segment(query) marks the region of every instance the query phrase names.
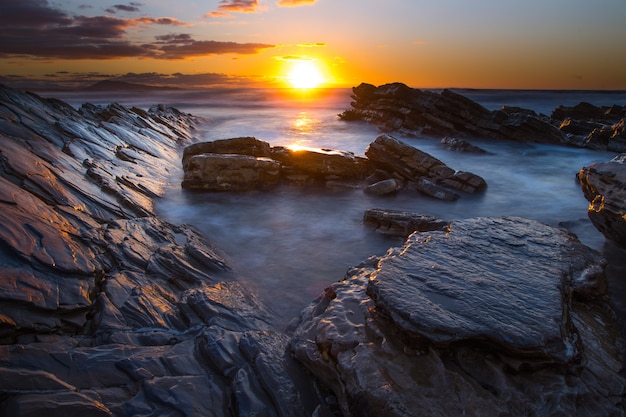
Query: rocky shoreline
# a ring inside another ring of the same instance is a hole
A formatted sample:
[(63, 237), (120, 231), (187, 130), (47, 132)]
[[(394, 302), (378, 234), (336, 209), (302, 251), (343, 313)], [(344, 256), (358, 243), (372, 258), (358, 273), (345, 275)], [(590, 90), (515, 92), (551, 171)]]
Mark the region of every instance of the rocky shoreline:
[[(458, 171), (436, 164), (422, 172), (424, 156), (386, 134), (375, 140), (365, 158), (333, 150), (298, 153), (251, 138), (198, 144), (195, 133), (203, 120), (172, 108), (156, 105), (147, 111), (113, 104), (105, 107), (86, 105), (77, 110), (60, 101), (0, 86), (0, 335), (0, 415), (85, 415), (342, 416), (413, 415), (427, 412), (433, 415), (624, 415), (623, 343), (606, 293), (605, 260), (566, 231), (521, 218), (482, 218), (451, 222), (410, 213), (375, 210), (367, 212), (364, 220), (382, 232), (407, 237), (403, 246), (351, 268), (344, 279), (330, 286), (304, 310), (288, 332), (274, 329), (263, 305), (239, 282), (219, 250), (191, 227), (168, 224), (154, 214), (153, 201), (161, 196), (182, 155), (187, 184), (204, 190), (208, 179), (219, 189), (229, 189), (233, 182), (198, 173), (209, 165), (240, 160), (251, 177), (243, 186), (265, 187), (280, 181), (343, 184), (372, 177), (410, 184), (425, 178), (447, 187)], [(608, 203), (609, 192), (594, 188)]]
[(538, 114), (531, 110), (515, 107), (506, 107), (491, 112), (479, 104), (451, 90), (446, 89), (439, 93), (411, 88), (401, 83), (395, 83), (378, 86), (363, 83), (353, 89), (352, 107), (339, 115), (344, 121), (362, 120), (380, 127), (384, 132), (400, 132), (407, 135), (416, 134), (438, 138), (450, 136), (559, 144), (620, 152), (626, 152), (626, 134), (625, 127), (626, 107), (618, 105), (599, 107), (583, 102), (573, 107), (558, 106), (550, 116)]

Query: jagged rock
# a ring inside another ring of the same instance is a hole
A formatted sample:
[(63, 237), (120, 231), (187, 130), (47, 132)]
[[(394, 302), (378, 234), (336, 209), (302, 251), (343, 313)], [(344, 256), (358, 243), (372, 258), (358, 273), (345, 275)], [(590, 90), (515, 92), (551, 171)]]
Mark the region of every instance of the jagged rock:
[(296, 357), (336, 393), (345, 416), (386, 416), (429, 415), (575, 415), (580, 416), (623, 415), (626, 382), (621, 374), (623, 347), (605, 292), (604, 261), (599, 254), (584, 246), (569, 232), (519, 218), (480, 218), (452, 222), (445, 229), (412, 234), (401, 248), (390, 249), (382, 258), (374, 257), (347, 272), (345, 279), (327, 288), (322, 296), (303, 311), (292, 340), (292, 349)]
[(442, 230), (448, 226), (449, 222), (443, 220), (433, 216), (403, 211), (386, 209), (379, 209), (375, 208), (366, 210), (363, 218), (364, 224), (375, 228), (378, 233), (406, 238), (412, 233), (417, 231), (422, 232), (436, 230)]
[(375, 168), (381, 169), (407, 180), (416, 182), (424, 177), (440, 185), (470, 193), (484, 190), (486, 186), (485, 180), (474, 174), (454, 170), (439, 160), (426, 153), (406, 144), (391, 136), (385, 134), (377, 137), (368, 147), (365, 153)]
[(591, 203), (588, 212), (588, 216), (594, 225), (605, 237), (626, 246), (626, 154), (622, 154), (605, 163), (594, 163), (581, 169), (577, 175), (585, 198)]
[(196, 155), (188, 158), (184, 164), (184, 178), (181, 185), (184, 188), (189, 189), (219, 191), (237, 191), (266, 188), (277, 184), (280, 180), (281, 166), (279, 162), (269, 158), (229, 154), (209, 154)]
[(559, 121), (570, 119), (582, 121), (603, 121), (614, 122), (625, 117), (626, 117), (626, 106), (620, 106), (616, 105), (610, 106), (596, 106), (587, 102), (580, 102), (580, 103), (572, 107), (563, 106), (561, 105), (554, 109), (551, 116), (552, 119)]
[(379, 181), (364, 188), (364, 192), (368, 194), (377, 195), (386, 195), (395, 193), (401, 188), (401, 184), (394, 178)]
[(381, 127), (385, 131), (397, 131), (420, 134), (433, 137), (454, 136), (463, 136), (481, 138), (510, 139), (537, 142), (560, 143), (565, 142), (565, 136), (549, 119), (528, 110), (511, 107), (505, 107), (497, 111), (490, 111), (468, 98), (447, 89), (439, 93), (410, 88), (400, 83), (387, 84), (377, 87), (364, 83), (353, 88), (352, 108), (339, 116), (345, 120), (363, 120)]
[(272, 329), (270, 315), (248, 290), (235, 281), (227, 262), (209, 242), (190, 227), (170, 225), (154, 215), (153, 200), (163, 194), (172, 174), (177, 173), (181, 148), (189, 143), (202, 120), (169, 107), (153, 106), (147, 111), (115, 104), (104, 107), (86, 104), (78, 110), (62, 102), (0, 86), (0, 415), (92, 416), (149, 415), (252, 415), (309, 416), (322, 402), (313, 380), (294, 364), (287, 352), (287, 336)]
[(551, 118), (556, 122), (560, 122), (560, 130), (566, 133), (568, 142), (593, 149), (606, 150), (618, 152), (626, 152), (626, 136), (624, 132), (624, 118), (626, 114), (626, 106), (615, 105), (611, 106), (595, 106), (586, 102), (582, 102), (573, 107), (559, 106), (553, 111)]
[(487, 152), (483, 149), (474, 145), (467, 141), (462, 139), (451, 137), (444, 137), (441, 141), (442, 146), (447, 149), (452, 150), (465, 152), (472, 153), (485, 153)]

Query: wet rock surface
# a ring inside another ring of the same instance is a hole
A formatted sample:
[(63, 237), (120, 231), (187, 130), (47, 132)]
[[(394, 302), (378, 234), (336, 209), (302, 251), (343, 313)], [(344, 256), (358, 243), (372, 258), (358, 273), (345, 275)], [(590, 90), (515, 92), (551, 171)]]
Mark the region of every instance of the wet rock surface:
[(596, 228), (608, 238), (626, 247), (626, 154), (617, 155), (612, 161), (601, 163), (594, 163), (587, 167), (583, 167), (577, 175), (584, 195), (589, 202), (588, 216)]
[(438, 93), (411, 88), (401, 83), (395, 83), (378, 86), (363, 83), (353, 89), (353, 98), (352, 107), (339, 115), (344, 120), (363, 120), (378, 126), (385, 132), (399, 132), (410, 135), (421, 135), (438, 138), (452, 136), (488, 139), (501, 139), (531, 142), (561, 144), (622, 152), (626, 152), (626, 139), (624, 135), (624, 107), (617, 105), (609, 107), (597, 107), (585, 102), (573, 107), (559, 106), (549, 117), (524, 108), (503, 106), (500, 110), (490, 111), (466, 97), (448, 89)]
[[(226, 258), (192, 227), (168, 224), (154, 214), (153, 203), (174, 173), (178, 172), (181, 150), (195, 139), (195, 130), (202, 120), (169, 107), (155, 106), (146, 111), (114, 104), (104, 107), (85, 104), (77, 110), (67, 104), (1, 86), (0, 97), (0, 415), (97, 416), (139, 415), (278, 416), (418, 415), (427, 410), (435, 415), (623, 415), (624, 382), (620, 374), (621, 345), (604, 293), (603, 260), (563, 231), (520, 219), (479, 219), (454, 222), (403, 212), (368, 210), (363, 221), (386, 233), (408, 238), (404, 246), (351, 269), (345, 280), (328, 287), (317, 301), (304, 310), (293, 335), (273, 327), (271, 314), (233, 275)], [(273, 158), (272, 148), (252, 137), (188, 147), (183, 154), (184, 164), (208, 154), (228, 157), (237, 152), (246, 159)], [(325, 166), (324, 180), (337, 180), (336, 166), (353, 168), (358, 158), (323, 165), (338, 152), (326, 150), (319, 155), (308, 155), (301, 165), (291, 162), (293, 178), (310, 178), (307, 167)], [(394, 174), (378, 167), (370, 167), (374, 179), (410, 185), (415, 177)], [(455, 172), (444, 166), (434, 172)]]
[(227, 262), (209, 242), (190, 227), (170, 225), (154, 215), (153, 200), (162, 194), (171, 175), (179, 170), (179, 152), (191, 141), (200, 119), (172, 108), (157, 105), (147, 111), (115, 104), (104, 107), (87, 104), (76, 110), (65, 103), (0, 86), (0, 415), (96, 416), (131, 415), (295, 416), (312, 414), (314, 409), (324, 410), (316, 396), (316, 386), (287, 353), (288, 336), (273, 329), (270, 316), (252, 294), (234, 280)]
[(382, 258), (372, 258), (349, 271), (344, 281), (334, 284), (302, 314), (292, 342), (293, 354), (339, 395), (343, 413), (348, 416), (397, 416), (416, 415), (428, 409), (428, 415), (575, 415), (580, 416), (623, 415), (624, 378), (620, 376), (622, 347), (604, 293), (603, 259), (565, 231), (520, 218), (480, 218), (453, 222), (444, 230), (413, 233), (401, 248), (392, 249)]
[(269, 143), (250, 137), (227, 139), (191, 145), (185, 149), (183, 157), (184, 178), (181, 186), (187, 189), (211, 191), (263, 189), (270, 188), (282, 182), (301, 185), (324, 184), (331, 189), (342, 185), (349, 188), (363, 187), (365, 193), (376, 195), (390, 195), (406, 187), (412, 187), (431, 197), (451, 201), (460, 197), (453, 189), (468, 193), (481, 192), (487, 187), (484, 179), (472, 173), (454, 170), (438, 159), (387, 134), (376, 138), (365, 151), (365, 158), (349, 152), (326, 149), (291, 149), (281, 146), (271, 147)]

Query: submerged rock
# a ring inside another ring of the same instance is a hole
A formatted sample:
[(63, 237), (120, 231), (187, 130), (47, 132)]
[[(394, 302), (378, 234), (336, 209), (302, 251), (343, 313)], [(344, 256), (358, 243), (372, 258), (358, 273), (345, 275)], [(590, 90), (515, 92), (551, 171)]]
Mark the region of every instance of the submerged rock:
[(604, 261), (599, 254), (584, 246), (568, 232), (519, 218), (480, 218), (451, 222), (446, 229), (412, 234), (401, 248), (392, 249), (382, 258), (373, 258), (349, 271), (344, 280), (329, 287), (320, 298), (303, 311), (292, 341), (292, 351), (307, 368), (338, 394), (344, 416), (395, 416), (418, 415), (427, 409), (429, 415), (575, 415), (580, 416), (623, 415), (626, 383), (621, 374), (622, 343), (605, 292)]
[(609, 162), (601, 163), (594, 163), (586, 167), (581, 168), (577, 176), (582, 188), (583, 194), (590, 203), (588, 216), (596, 228), (607, 238), (626, 246), (626, 154), (621, 154)]
[(446, 149), (464, 152), (483, 154), (487, 152), (483, 149), (474, 145), (467, 141), (459, 138), (451, 137), (446, 136), (441, 141), (442, 146)]
[(426, 215), (404, 211), (387, 209), (375, 209), (366, 210), (363, 217), (364, 224), (375, 228), (378, 233), (406, 238), (412, 233), (417, 231), (421, 232), (437, 230), (444, 230), (450, 223), (433, 216)]

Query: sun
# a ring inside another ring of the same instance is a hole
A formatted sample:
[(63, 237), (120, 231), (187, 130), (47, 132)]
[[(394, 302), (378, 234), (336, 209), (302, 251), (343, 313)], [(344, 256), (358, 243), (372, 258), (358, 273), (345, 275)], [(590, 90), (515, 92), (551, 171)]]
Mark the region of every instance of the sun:
[(293, 64), (287, 75), (287, 79), (293, 88), (302, 89), (310, 89), (315, 88), (325, 82), (325, 79), (318, 67), (314, 61), (298, 61)]

